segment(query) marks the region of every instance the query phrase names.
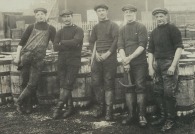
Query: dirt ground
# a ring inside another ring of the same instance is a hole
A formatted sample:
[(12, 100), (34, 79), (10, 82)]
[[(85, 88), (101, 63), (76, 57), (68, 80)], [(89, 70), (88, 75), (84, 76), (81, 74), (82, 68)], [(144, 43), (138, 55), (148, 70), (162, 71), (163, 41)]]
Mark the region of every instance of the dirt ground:
[[(120, 123), (123, 118), (127, 115), (125, 112), (121, 113), (115, 113), (113, 122), (106, 122), (103, 118), (99, 119), (94, 119), (92, 116), (93, 112), (93, 106), (88, 109), (77, 109), (75, 114), (71, 117), (67, 119), (55, 120), (51, 119), (54, 106), (52, 105), (39, 105), (32, 114), (28, 115), (22, 115), (18, 114), (15, 110), (15, 106), (12, 104), (7, 104), (9, 105), (0, 106), (0, 134), (159, 134), (160, 127), (153, 127), (149, 125), (145, 128), (141, 128), (136, 124), (129, 126), (122, 126)], [(166, 134), (195, 134), (195, 115), (191, 115), (184, 118), (178, 118), (176, 126), (173, 130), (171, 130)], [(149, 121), (152, 118), (149, 116)]]

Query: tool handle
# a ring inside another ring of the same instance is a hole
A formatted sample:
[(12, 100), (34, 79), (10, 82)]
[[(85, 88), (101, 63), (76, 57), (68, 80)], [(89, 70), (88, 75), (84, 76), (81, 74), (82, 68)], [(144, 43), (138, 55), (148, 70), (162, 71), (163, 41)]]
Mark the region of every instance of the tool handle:
[(91, 67), (93, 65), (94, 57), (95, 59), (96, 49), (96, 42), (95, 42), (92, 54), (91, 61)]
[(129, 84), (130, 85), (132, 85), (131, 77), (129, 72), (127, 72), (127, 76)]

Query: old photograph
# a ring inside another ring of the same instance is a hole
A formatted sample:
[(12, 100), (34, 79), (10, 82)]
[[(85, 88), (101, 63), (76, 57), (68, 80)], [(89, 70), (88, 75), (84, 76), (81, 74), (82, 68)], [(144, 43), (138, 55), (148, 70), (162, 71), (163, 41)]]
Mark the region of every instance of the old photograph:
[(0, 0), (0, 134), (163, 134), (195, 134), (195, 0)]

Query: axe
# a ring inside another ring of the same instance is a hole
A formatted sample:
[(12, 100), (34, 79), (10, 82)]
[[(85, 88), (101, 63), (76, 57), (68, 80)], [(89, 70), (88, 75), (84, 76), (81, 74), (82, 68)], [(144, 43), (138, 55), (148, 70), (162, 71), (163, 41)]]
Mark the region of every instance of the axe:
[(124, 72), (124, 83), (120, 81), (119, 80), (120, 85), (122, 85), (124, 87), (131, 88), (129, 87), (134, 87), (133, 83), (132, 85), (131, 77), (129, 72)]

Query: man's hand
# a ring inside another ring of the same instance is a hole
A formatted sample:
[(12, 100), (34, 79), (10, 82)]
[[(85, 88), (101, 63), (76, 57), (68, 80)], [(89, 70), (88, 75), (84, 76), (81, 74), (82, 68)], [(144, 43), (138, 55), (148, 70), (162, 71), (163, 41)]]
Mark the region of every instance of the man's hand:
[(20, 60), (21, 59), (16, 57), (13, 62), (14, 62), (15, 65), (18, 65), (20, 61)]
[(108, 51), (105, 53), (104, 53), (101, 55), (102, 61), (106, 60), (110, 55), (112, 53)]
[(103, 61), (102, 57), (97, 53), (99, 52), (96, 52), (96, 56), (95, 56), (97, 61), (99, 62)]
[(170, 66), (167, 72), (168, 75), (174, 75), (175, 69), (177, 67), (173, 66)]
[(153, 79), (155, 75), (155, 71), (153, 67), (149, 67), (148, 71), (149, 69), (149, 76)]
[(131, 56), (129, 56), (122, 59), (123, 66), (124, 65), (126, 65), (130, 63), (132, 59)]
[(128, 64), (126, 65), (124, 65), (124, 70), (125, 72), (129, 72), (130, 68), (130, 65)]

